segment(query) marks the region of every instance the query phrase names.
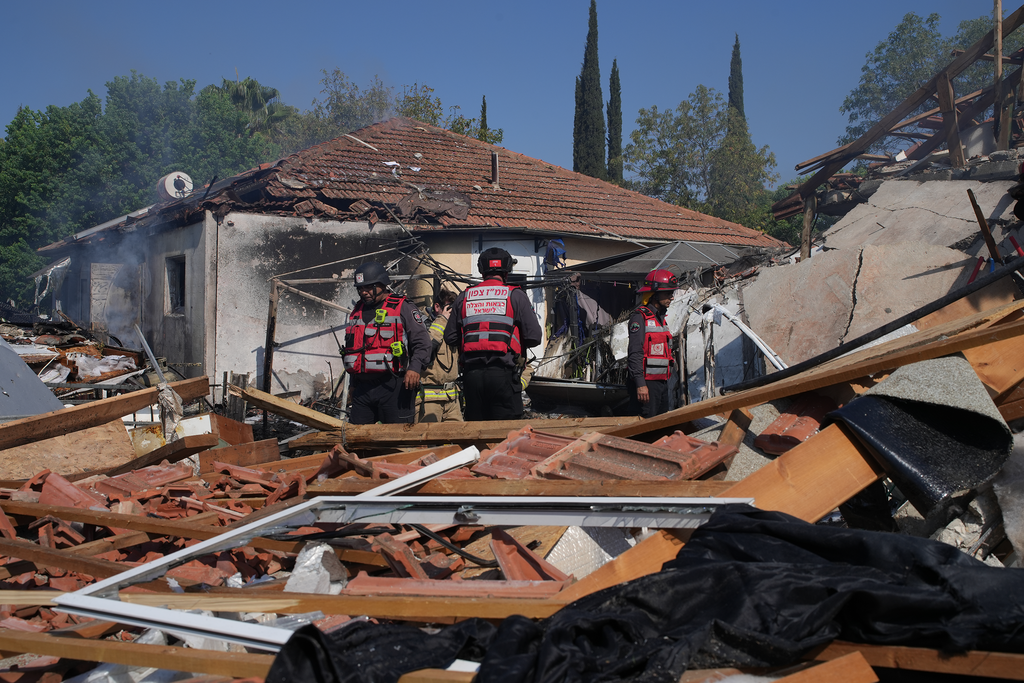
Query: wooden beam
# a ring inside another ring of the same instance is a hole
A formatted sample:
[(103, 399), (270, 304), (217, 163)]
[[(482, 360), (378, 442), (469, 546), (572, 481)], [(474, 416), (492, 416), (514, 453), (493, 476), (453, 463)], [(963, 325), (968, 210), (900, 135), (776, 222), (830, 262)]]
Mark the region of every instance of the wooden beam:
[(608, 434), (630, 438), (667, 429), (673, 429), (686, 422), (739, 408), (755, 406), (772, 400), (859, 379), (878, 372), (889, 371), (908, 364), (949, 355), (963, 350), (1018, 337), (1024, 333), (1024, 320), (989, 328), (965, 332), (949, 338), (944, 338), (917, 346), (912, 344), (922, 339), (936, 336), (936, 328), (902, 338), (904, 348), (878, 357), (870, 357), (857, 363), (860, 358), (876, 353), (873, 349), (865, 349), (845, 360), (843, 365), (812, 369), (769, 385), (695, 403), (631, 425), (599, 430)]
[(165, 606), (171, 609), (288, 613), (304, 613), (318, 610), (328, 614), (362, 615), (379, 618), (425, 621), (437, 619), (460, 619), (476, 617), (488, 619), (502, 619), (514, 615), (520, 615), (530, 618), (546, 618), (565, 605), (563, 601), (540, 598), (480, 598), (401, 596), (363, 596), (277, 593), (260, 595), (247, 591), (241, 594), (211, 593), (130, 593), (121, 591), (119, 599), (124, 602), (154, 606)]
[(111, 477), (115, 476), (160, 463), (165, 460), (171, 463), (176, 463), (197, 453), (205, 451), (217, 445), (221, 441), (216, 434), (201, 434), (199, 435), (188, 435), (166, 444), (142, 456), (121, 465), (102, 472), (106, 476)]
[(219, 462), (246, 467), (251, 467), (273, 463), (272, 469), (277, 470), (276, 466), (281, 457), (277, 439), (272, 438), (255, 442), (243, 443), (233, 446), (208, 450), (200, 455), (200, 472), (212, 472), (212, 462)]
[(476, 672), (463, 672), (451, 671), (440, 669), (424, 669), (418, 671), (406, 673), (398, 679), (398, 683), (471, 683), (476, 677)]
[(775, 679), (774, 683), (819, 683), (824, 680), (833, 683), (876, 683), (879, 679), (870, 665), (859, 652), (852, 652), (844, 656), (821, 663), (816, 663), (812, 666), (792, 674)]
[(835, 641), (830, 644), (813, 650), (805, 656), (809, 659), (830, 661), (858, 651), (871, 666), (888, 668), (1013, 680), (1024, 680), (1024, 654), (980, 651), (971, 651), (961, 654), (948, 654), (938, 650), (900, 646), (869, 645), (842, 641)]
[(947, 145), (950, 155), (951, 164), (953, 168), (962, 168), (965, 164), (964, 152), (959, 133), (958, 113), (954, 103), (955, 99), (952, 82), (948, 73), (942, 71), (937, 78), (936, 85), (939, 103), (943, 118)]
[[(510, 432), (517, 431), (528, 425), (535, 430), (569, 436), (577, 437), (601, 428), (638, 423), (642, 419), (635, 416), (617, 417), (541, 419), (537, 420), (514, 420), (401, 424), (348, 425), (344, 432), (344, 441), (347, 446), (360, 447), (375, 445), (386, 447), (410, 445), (461, 443), (498, 442), (505, 440)], [(317, 447), (325, 446), (326, 442), (307, 440), (303, 437), (303, 444), (315, 443)], [(329, 439), (338, 444), (341, 435), (332, 433)]]
[[(5, 423), (0, 426), (0, 450), (22, 445), (108, 423), (157, 402), (158, 389), (154, 387), (42, 414)], [(172, 383), (169, 384), (185, 402), (205, 396), (209, 393), (209, 384), (206, 376)]]
[(982, 210), (972, 189), (968, 188), (967, 193), (970, 200), (978, 222), (980, 231), (981, 232), (992, 259), (1003, 265), (1004, 260), (999, 252)]
[(812, 230), (816, 208), (816, 195), (807, 196), (804, 206), (803, 223), (801, 237), (800, 261), (806, 260), (811, 257)]
[(344, 429), (347, 424), (346, 422), (292, 402), (278, 398), (266, 392), (251, 388), (242, 389), (229, 385), (228, 389), (230, 394), (244, 398), (246, 402), (250, 403), (273, 413), (313, 428), (324, 430), (332, 430)]
[[(412, 495), (471, 496), (598, 496), (621, 497), (696, 497), (719, 496), (733, 484), (729, 482), (711, 481), (641, 481), (606, 480), (596, 481), (544, 480), (504, 480), (479, 478), (481, 479), (435, 479), (407, 492)], [(309, 486), (306, 496), (341, 495), (354, 495), (379, 486), (381, 481), (356, 478), (332, 479)]]
[(191, 648), (151, 645), (117, 641), (59, 637), (50, 634), (23, 632), (0, 628), (0, 651), (36, 654), (92, 662), (103, 662), (136, 667), (155, 668), (234, 677), (266, 677), (274, 660), (274, 655), (249, 653), (223, 652)]
[[(849, 159), (867, 150), (887, 133), (896, 123), (922, 105), (937, 91), (940, 77), (950, 81), (975, 62), (993, 46), (993, 32), (989, 32), (925, 84), (885, 116), (855, 141), (848, 145), (845, 152), (832, 160), (799, 187), (796, 194), (805, 199), (815, 192), (816, 188), (823, 183), (846, 164)], [(1005, 36), (1024, 23), (1024, 7), (1020, 7), (1003, 22), (1001, 35)], [(790, 197), (773, 205), (773, 212), (775, 207), (787, 204)]]
[(54, 567), (67, 571), (72, 571), (91, 575), (100, 578), (107, 578), (126, 571), (127, 567), (114, 562), (75, 555), (20, 539), (0, 539), (0, 555), (26, 560), (34, 563), (38, 566)]

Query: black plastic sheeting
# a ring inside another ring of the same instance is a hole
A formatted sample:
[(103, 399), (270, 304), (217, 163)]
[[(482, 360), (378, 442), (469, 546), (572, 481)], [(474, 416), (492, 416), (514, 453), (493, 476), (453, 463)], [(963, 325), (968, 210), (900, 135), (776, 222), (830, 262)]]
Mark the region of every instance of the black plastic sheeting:
[(991, 480), (1001, 469), (1012, 448), (1012, 437), (1006, 428), (988, 416), (956, 407), (904, 400), (880, 395), (862, 395), (826, 417), (830, 421), (841, 421), (853, 431), (915, 508), (924, 516), (943, 509), (957, 494), (977, 487)]
[(956, 652), (971, 649), (1024, 652), (1024, 572), (990, 567), (940, 542), (892, 534), (812, 525), (781, 513), (760, 511), (743, 504), (720, 508), (660, 572), (587, 596), (539, 623), (513, 616), (496, 628), (478, 618), (446, 627), (432, 636), (409, 626), (376, 626), (363, 622), (326, 635), (309, 625), (298, 631), (277, 656), (266, 682), (304, 681), (362, 683), (397, 680), (403, 673), (421, 668), (443, 668), (456, 658), (483, 661), (476, 682), (535, 681), (552, 682), (613, 681), (675, 682), (686, 669), (734, 666), (782, 666), (797, 662), (806, 651), (837, 638), (864, 643), (918, 646)]

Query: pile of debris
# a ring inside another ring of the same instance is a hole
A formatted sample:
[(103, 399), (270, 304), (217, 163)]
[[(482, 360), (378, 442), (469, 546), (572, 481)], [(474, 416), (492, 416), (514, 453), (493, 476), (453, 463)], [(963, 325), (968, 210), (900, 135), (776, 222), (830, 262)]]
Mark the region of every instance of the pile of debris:
[[(1020, 455), (1008, 424), (1024, 416), (1023, 300), (953, 300), (910, 334), (830, 360), (810, 358), (800, 367), (771, 374), (757, 386), (696, 402), (655, 418), (617, 417), (405, 425), (354, 425), (250, 388), (233, 388), (236, 399), (317, 430), (285, 441), (253, 439), (252, 427), (213, 413), (167, 420), (129, 435), (119, 417), (158, 401), (161, 390), (153, 387), (0, 424), (0, 455), (21, 466), (0, 483), (1, 652), (27, 653), (1, 674), (11, 680), (60, 680), (88, 672), (89, 680), (166, 680), (169, 671), (205, 673), (204, 682), (229, 678), (372, 680), (378, 674), (411, 680), (496, 680), (511, 664), (507, 642), (535, 654), (517, 662), (519, 680), (559, 680), (558, 659), (568, 657), (581, 673), (626, 666), (620, 678), (646, 673), (705, 681), (724, 668), (776, 672), (809, 667), (819, 679), (841, 668), (849, 680), (869, 680), (872, 666), (1022, 679), (1021, 643), (978, 626), (970, 638), (904, 606), (899, 617), (910, 629), (886, 640), (853, 628), (843, 608), (806, 634), (729, 620), (724, 604), (747, 614), (754, 596), (713, 584), (681, 596), (672, 586), (689, 584), (712, 558), (721, 572), (753, 572), (781, 547), (799, 546), (800, 557), (815, 556), (814, 582), (847, 566), (864, 566), (873, 578), (895, 571), (877, 558), (908, 552), (899, 562), (969, 578), (978, 603), (991, 612), (989, 587), (1012, 599), (1004, 583), (1016, 575), (1024, 533)], [(678, 630), (697, 615), (777, 643), (772, 653), (748, 641)], [(629, 644), (584, 629), (569, 639), (564, 628), (605, 621), (612, 632), (635, 620), (639, 600), (648, 616)], [(199, 378), (169, 383), (184, 405), (207, 397), (210, 380)], [(40, 455), (53, 439), (88, 459)], [(469, 658), (483, 663), (480, 669), (420, 672)], [(943, 605), (941, 588), (919, 577), (906, 585), (927, 585), (929, 604)], [(775, 540), (727, 552), (732, 540), (767, 536)], [(1020, 615), (998, 614), (1005, 632), (1020, 632)], [(650, 602), (662, 596), (663, 607), (698, 611), (666, 614)], [(873, 627), (885, 627), (892, 615), (872, 613)], [(854, 547), (869, 549), (868, 558), (842, 555)], [(781, 602), (796, 609), (797, 595), (789, 592)], [(975, 608), (957, 602), (962, 616)]]

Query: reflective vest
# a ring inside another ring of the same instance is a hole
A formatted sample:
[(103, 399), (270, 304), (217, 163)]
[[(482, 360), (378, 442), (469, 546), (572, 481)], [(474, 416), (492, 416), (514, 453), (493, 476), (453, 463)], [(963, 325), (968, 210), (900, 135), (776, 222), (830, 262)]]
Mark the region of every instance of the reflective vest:
[[(432, 402), (441, 401), (446, 402), (456, 400), (458, 396), (458, 389), (454, 381), (458, 375), (454, 354), (451, 349), (441, 342), (442, 346), (438, 351), (437, 355), (431, 367), (422, 374), (421, 390), (424, 401)], [(437, 317), (431, 324), (428, 330), (434, 340), (442, 338), (447, 322), (444, 317)], [(448, 365), (446, 370), (442, 356), (446, 357)], [(443, 382), (438, 385), (434, 382)]]
[[(368, 322), (364, 322), (362, 318), (363, 304), (360, 302), (351, 313), (346, 331), (343, 361), (347, 371), (354, 374), (391, 372), (398, 373), (407, 367), (409, 350), (408, 341), (399, 312), (406, 298), (390, 295), (375, 312), (375, 316)], [(401, 347), (396, 347), (395, 343), (400, 343)]]
[(643, 346), (644, 362), (644, 380), (668, 380), (670, 367), (673, 362), (671, 347), (672, 336), (665, 321), (660, 321), (651, 309), (646, 306), (641, 306), (636, 309), (644, 318), (644, 342)]
[(515, 326), (511, 295), (514, 287), (490, 281), (466, 289), (461, 308), (462, 322), (462, 344), (461, 349), (463, 353), (492, 352), (503, 354), (510, 352), (514, 355), (521, 355), (520, 330)]

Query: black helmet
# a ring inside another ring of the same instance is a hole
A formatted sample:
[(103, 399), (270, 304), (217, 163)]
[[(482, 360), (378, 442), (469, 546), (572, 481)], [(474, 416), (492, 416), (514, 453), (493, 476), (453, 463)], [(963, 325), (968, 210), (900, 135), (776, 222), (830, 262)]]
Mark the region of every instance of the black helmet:
[(371, 261), (362, 264), (356, 268), (354, 278), (357, 287), (375, 284), (380, 284), (384, 286), (390, 285), (391, 281), (383, 265), (375, 261)]
[(481, 274), (485, 275), (492, 272), (499, 272), (506, 274), (512, 271), (513, 266), (516, 262), (506, 250), (496, 247), (492, 247), (482, 252), (479, 257), (478, 262), (478, 268)]

